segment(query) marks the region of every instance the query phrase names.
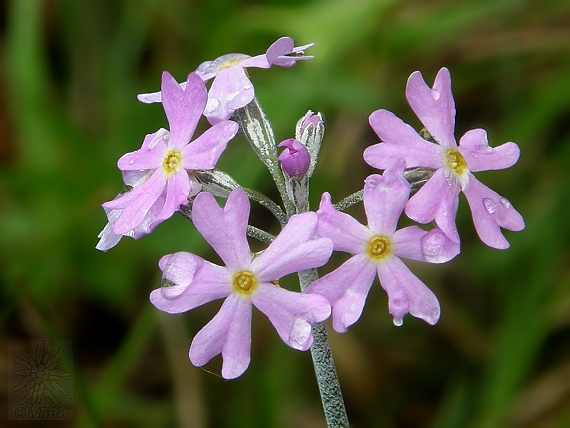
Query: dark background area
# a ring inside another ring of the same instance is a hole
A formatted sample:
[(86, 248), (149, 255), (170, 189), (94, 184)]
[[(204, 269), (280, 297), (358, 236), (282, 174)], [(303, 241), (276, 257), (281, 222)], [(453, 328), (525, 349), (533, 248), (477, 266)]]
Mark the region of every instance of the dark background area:
[[(177, 215), (137, 242), (127, 238), (107, 253), (96, 252), (97, 235), (107, 221), (100, 204), (115, 197), (123, 185), (115, 162), (124, 153), (138, 149), (145, 134), (167, 125), (161, 106), (139, 104), (136, 94), (158, 90), (163, 69), (182, 80), (202, 62), (232, 52), (261, 55), (275, 39), (287, 34), (299, 45), (315, 42), (314, 59), (289, 69), (250, 70), (250, 77), (280, 141), (293, 136), (296, 121), (309, 109), (322, 112), (328, 128), (312, 187), (312, 205), (315, 210), (321, 193), (328, 190), (336, 201), (361, 188), (363, 180), (371, 171), (362, 160), (362, 150), (378, 140), (368, 126), (368, 115), (380, 107), (390, 110), (418, 129), (420, 125), (405, 102), (404, 89), (409, 74), (420, 69), (429, 85), (442, 65), (450, 68), (457, 111), (456, 137), (473, 128), (486, 128), (492, 147), (513, 140), (521, 147), (521, 160), (510, 170), (479, 174), (480, 180), (510, 200), (526, 220), (527, 228), (521, 233), (505, 233), (512, 247), (504, 252), (488, 248), (476, 238), (465, 199), (461, 198), (458, 219), (463, 251), (455, 260), (442, 266), (410, 264), (411, 269), (437, 294), (442, 306), (441, 320), (433, 327), (408, 316), (401, 328), (394, 327), (387, 311), (387, 299), (377, 283), (373, 286), (361, 320), (345, 334), (329, 334), (348, 410), (353, 427), (521, 428), (570, 427), (570, 5), (569, 1), (471, 0), (456, 2), (443, 0), (215, 1), (155, 0), (2, 0), (0, 4), (0, 374), (5, 379), (10, 368), (10, 346), (29, 346), (32, 339), (73, 339), (74, 417), (72, 421), (5, 421), (10, 390), (0, 381), (1, 426), (154, 427), (321, 427), (325, 426), (309, 353), (299, 353), (285, 346), (264, 317), (254, 313), (252, 363), (244, 375), (231, 383), (190, 364), (186, 356), (192, 336), (215, 314), (216, 303), (175, 317), (159, 313), (148, 301), (149, 291), (160, 286), (159, 257), (184, 249), (211, 258), (211, 251), (187, 221)], [(270, 179), (241, 136), (231, 143), (218, 165), (245, 186), (274, 195)], [(260, 225), (273, 225), (261, 210), (253, 217)]]

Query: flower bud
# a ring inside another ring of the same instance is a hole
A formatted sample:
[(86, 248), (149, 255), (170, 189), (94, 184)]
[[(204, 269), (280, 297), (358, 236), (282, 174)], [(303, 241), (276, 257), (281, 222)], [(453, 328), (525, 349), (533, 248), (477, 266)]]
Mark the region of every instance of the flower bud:
[(310, 163), (310, 155), (305, 146), (295, 139), (287, 139), (279, 144), (278, 147), (285, 147), (285, 150), (279, 155), (278, 159), (284, 172), (291, 177), (299, 179), (307, 173)]
[(314, 114), (310, 109), (297, 123), (296, 128), (296, 139), (307, 148), (310, 156), (310, 165), (306, 176), (312, 176), (316, 166), (321, 145), (324, 136), (325, 126), (321, 113)]

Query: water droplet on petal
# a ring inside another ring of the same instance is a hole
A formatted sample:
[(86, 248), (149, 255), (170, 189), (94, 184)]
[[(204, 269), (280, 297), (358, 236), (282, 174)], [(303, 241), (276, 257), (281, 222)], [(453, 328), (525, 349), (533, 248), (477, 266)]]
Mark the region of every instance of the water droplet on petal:
[(499, 201), (503, 207), (508, 208), (506, 209), (511, 208), (511, 203), (505, 198), (501, 197), (500, 196)]
[(485, 208), (490, 214), (492, 214), (496, 211), (497, 207), (496, 202), (489, 198), (484, 198), (483, 201)]
[(133, 165), (135, 163), (135, 159), (131, 159), (128, 163), (129, 165)]
[(432, 92), (432, 96), (436, 101), (439, 100), (440, 96), (440, 91), (436, 89), (432, 89), (431, 94)]
[(289, 338), (289, 344), (295, 349), (301, 350), (305, 350), (308, 346), (308, 341), (311, 340), (311, 325), (304, 319), (299, 317), (293, 322)]
[(248, 85), (244, 85), (243, 88), (243, 90), (249, 90), (253, 88), (253, 85), (249, 84)]
[(403, 319), (398, 319), (394, 318), (393, 320), (393, 324), (398, 327), (402, 326), (403, 324)]
[(204, 111), (204, 114), (208, 114), (213, 112), (217, 109), (220, 104), (219, 100), (214, 98), (208, 98), (207, 104)]

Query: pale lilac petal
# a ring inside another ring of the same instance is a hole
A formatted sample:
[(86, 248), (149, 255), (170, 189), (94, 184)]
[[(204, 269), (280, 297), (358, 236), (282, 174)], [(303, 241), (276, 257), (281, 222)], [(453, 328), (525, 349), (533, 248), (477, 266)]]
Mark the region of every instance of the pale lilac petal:
[(398, 326), (402, 324), (404, 316), (409, 313), (413, 316), (424, 320), (429, 324), (434, 325), (439, 320), (440, 312), (440, 306), (435, 294), (424, 285), (404, 264), (398, 257), (393, 257), (384, 263), (378, 264), (377, 271), (381, 285), (387, 293), (389, 302), (389, 312), (393, 317), (394, 324)]
[(469, 169), (472, 172), (507, 169), (512, 166), (518, 161), (520, 154), (520, 150), (517, 144), (511, 142), (505, 143), (497, 147), (490, 147), (488, 143), (486, 130), (480, 129), (475, 129), (467, 132), (460, 140), (459, 150), (466, 161)]
[(157, 139), (155, 137), (160, 131), (154, 134), (150, 134), (146, 136), (142, 146), (139, 150), (125, 154), (118, 161), (117, 166), (121, 171), (140, 170), (153, 170), (159, 168), (162, 164), (167, 148), (166, 143), (163, 138)]
[(212, 61), (205, 61), (197, 68), (196, 73), (205, 81), (206, 81), (215, 76), (220, 72), (226, 69), (234, 67), (244, 68), (246, 63), (254, 58), (244, 54), (234, 53), (230, 53), (221, 56)]
[(258, 68), (262, 68), (266, 69), (271, 67), (271, 64), (269, 63), (265, 54), (261, 54), (263, 55), (258, 55), (253, 57), (249, 57), (243, 60), (239, 65), (243, 68), (247, 68), (251, 67)]
[(267, 316), (283, 341), (292, 348), (303, 351), (307, 350), (311, 345), (313, 341), (311, 329), (311, 324), (323, 321), (331, 314), (330, 306), (324, 297), (313, 294), (304, 294), (290, 291), (271, 284), (263, 283), (252, 297), (253, 304)]
[(138, 93), (137, 98), (140, 102), (148, 104), (155, 103), (160, 103), (162, 100), (161, 92), (159, 90), (158, 92), (148, 93), (139, 94)]
[(319, 209), (317, 212), (318, 220), (315, 232), (315, 236), (327, 238), (333, 240), (334, 250), (356, 254), (362, 251), (370, 237), (370, 230), (364, 226), (348, 214), (337, 211), (332, 205), (330, 194), (324, 193), (322, 196)]
[[(294, 65), (299, 60), (308, 60), (313, 59), (313, 56), (303, 56), (304, 50), (314, 45), (314, 44), (306, 45), (298, 48), (294, 48), (294, 41), (288, 37), (282, 37), (271, 45), (266, 52), (266, 57), (269, 64), (288, 68)], [(290, 56), (286, 56), (292, 53), (296, 55)]]
[(250, 299), (242, 299), (231, 294), (224, 302), (216, 316), (201, 330), (197, 333), (190, 347), (189, 358), (195, 366), (201, 367), (218, 354), (222, 354), (223, 362), (221, 374), (224, 379), (232, 379), (241, 375), (248, 367), (250, 360), (251, 336), (251, 313), (252, 305)]
[(172, 314), (186, 312), (207, 303), (218, 299), (227, 297), (232, 292), (230, 275), (226, 269), (203, 260), (196, 256), (194, 256), (195, 265), (190, 262), (184, 271), (184, 266), (178, 266), (174, 272), (171, 272), (172, 268), (166, 268), (164, 275), (167, 280), (171, 276), (177, 275), (182, 279), (171, 281), (177, 285), (169, 287), (162, 287), (151, 292), (150, 297), (151, 303), (160, 310)]
[(250, 263), (250, 251), (246, 236), (250, 207), (249, 201), (245, 193), (239, 189), (231, 192), (222, 211), (215, 199), (211, 194), (203, 192), (197, 195), (193, 205), (192, 220), (195, 226), (204, 238), (212, 247), (224, 262), (229, 270), (233, 272), (248, 268)]
[(505, 249), (509, 247), (509, 243), (502, 234), (500, 229), (501, 227), (512, 231), (519, 231), (525, 228), (525, 224), (523, 218), (512, 206), (509, 201), (504, 198), (484, 185), (474, 177), (471, 177), (470, 184), (464, 191), (464, 193), (471, 209), (473, 221), (478, 235), (482, 242), (491, 247), (499, 249)]
[(371, 231), (376, 234), (389, 235), (393, 234), (396, 229), (398, 221), (405, 207), (409, 197), (410, 189), (409, 183), (404, 179), (403, 174), (405, 163), (402, 159), (398, 159), (387, 168), (382, 176), (375, 174), (366, 178), (364, 188), (363, 202), (368, 222), (368, 226)]
[(162, 278), (163, 283), (168, 283), (168, 287), (163, 285), (164, 290), (163, 295), (169, 298), (178, 297), (190, 284), (196, 271), (204, 262), (204, 260), (193, 254), (185, 252), (178, 252), (176, 253), (167, 255), (162, 257), (159, 261), (159, 267), (163, 273)]
[(371, 114), (369, 121), (372, 128), (378, 136), (384, 142), (366, 148), (363, 155), (365, 162), (375, 168), (384, 169), (397, 159), (404, 159), (408, 168), (421, 167), (437, 169), (442, 166), (441, 148), (437, 145), (429, 142), (420, 137), (414, 129), (392, 113), (386, 110), (379, 110)]
[(425, 224), (434, 220), (440, 229), (451, 239), (455, 242), (459, 243), (459, 237), (455, 223), (458, 204), (459, 185), (453, 181), (446, 178), (442, 169), (439, 169), (428, 181), (408, 202), (405, 211), (407, 216), (411, 219), (420, 223)]
[(452, 259), (459, 254), (460, 248), (460, 244), (451, 240), (438, 228), (434, 228), (429, 232), (421, 229), (415, 225), (398, 230), (391, 238), (395, 248), (394, 254), (398, 257), (413, 260), (434, 263), (443, 263)]
[(428, 232), (416, 226), (410, 226), (396, 231), (392, 237), (392, 242), (394, 247), (393, 252), (398, 257), (419, 261), (426, 261), (422, 247), (422, 239), (426, 236)]
[(204, 83), (200, 77), (195, 73), (189, 74), (185, 89), (182, 88), (168, 72), (164, 72), (162, 78), (161, 92), (162, 94), (162, 102), (170, 127), (170, 131), (169, 148), (180, 148), (189, 142), (194, 132), (206, 105), (207, 97), (207, 91)]
[(137, 187), (146, 181), (147, 181), (154, 171), (154, 170), (138, 170), (134, 171), (130, 170), (125, 170), (121, 171), (123, 180), (126, 185), (132, 187), (132, 188)]
[(455, 106), (451, 88), (451, 80), (449, 70), (443, 67), (437, 74), (432, 90), (428, 87), (419, 71), (414, 72), (409, 78), (406, 89), (406, 97), (412, 109), (429, 132), (440, 145), (447, 147), (455, 147), (456, 145), (454, 134), (455, 118)]
[(209, 93), (208, 105), (204, 113), (210, 123), (214, 124), (229, 119), (237, 109), (243, 107), (253, 100), (255, 92), (252, 84), (246, 75), (244, 69), (240, 67), (230, 67), (219, 72), (212, 84)]
[(147, 181), (120, 197), (112, 201), (107, 202), (102, 206), (106, 209), (122, 209), (121, 214), (113, 226), (113, 232), (119, 234), (124, 235), (131, 231), (141, 224), (148, 212), (163, 192), (166, 184), (166, 176), (160, 171), (155, 171)]
[[(123, 235), (117, 234), (113, 232), (111, 222), (108, 222), (103, 229), (98, 235), (99, 240), (95, 248), (100, 251), (104, 251), (105, 252), (117, 245), (121, 239)], [(120, 210), (111, 210), (111, 212), (116, 213), (117, 219), (121, 212)]]
[(340, 333), (346, 332), (348, 327), (356, 322), (361, 316), (367, 296), (375, 277), (376, 271), (375, 265), (371, 263), (366, 255), (362, 254), (358, 254), (347, 261), (337, 269), (314, 282), (307, 288), (306, 293), (321, 295), (327, 299), (332, 307), (332, 320), (334, 330)]
[(326, 238), (312, 239), (317, 221), (317, 216), (313, 211), (292, 216), (281, 232), (265, 251), (251, 262), (251, 268), (262, 282), (269, 282), (280, 278), (291, 273), (322, 266), (328, 261), (332, 253), (333, 247), (332, 241)]
[(214, 168), (219, 158), (225, 149), (229, 140), (233, 138), (238, 131), (239, 127), (234, 121), (223, 121), (216, 124), (207, 130), (200, 136), (182, 149), (182, 168), (189, 170), (205, 170)]
[(180, 171), (172, 174), (167, 180), (166, 199), (162, 209), (153, 223), (153, 227), (155, 227), (160, 223), (169, 218), (177, 211), (178, 211), (181, 205), (188, 205), (188, 195), (190, 194), (191, 188), (190, 178), (185, 170)]

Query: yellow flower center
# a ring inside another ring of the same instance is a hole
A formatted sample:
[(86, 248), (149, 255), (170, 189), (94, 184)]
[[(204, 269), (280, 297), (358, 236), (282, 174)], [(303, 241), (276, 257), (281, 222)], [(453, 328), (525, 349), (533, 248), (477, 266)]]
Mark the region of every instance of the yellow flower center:
[(173, 150), (168, 152), (164, 159), (163, 164), (163, 168), (167, 175), (171, 175), (173, 173), (178, 172), (182, 165), (182, 155), (180, 151), (176, 150)]
[(238, 57), (240, 58), (235, 58), (230, 60), (223, 64), (219, 66), (218, 70), (220, 71), (231, 67), (237, 64), (245, 59), (246, 58)]
[(258, 281), (255, 275), (251, 272), (246, 270), (247, 271), (241, 271), (237, 273), (233, 276), (232, 283), (233, 288), (236, 293), (248, 296), (254, 292), (258, 285)]
[(445, 153), (445, 161), (446, 165), (454, 174), (458, 176), (462, 176), (468, 170), (467, 163), (464, 158), (458, 150), (452, 149), (448, 149)]
[(379, 261), (385, 258), (391, 254), (391, 242), (389, 238), (384, 236), (375, 236), (369, 241), (366, 252), (371, 259), (375, 261)]

